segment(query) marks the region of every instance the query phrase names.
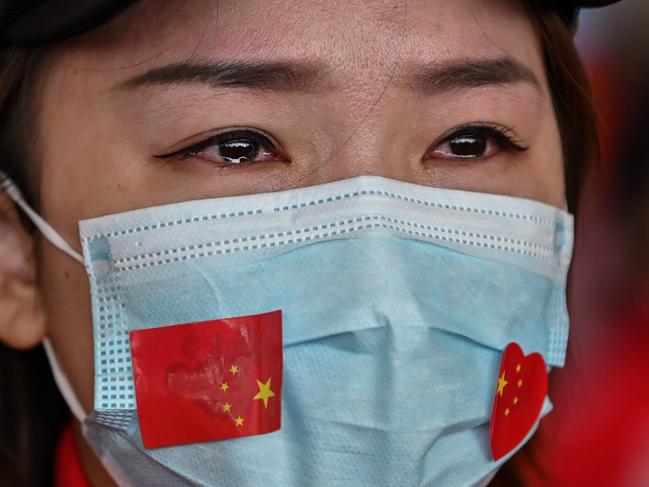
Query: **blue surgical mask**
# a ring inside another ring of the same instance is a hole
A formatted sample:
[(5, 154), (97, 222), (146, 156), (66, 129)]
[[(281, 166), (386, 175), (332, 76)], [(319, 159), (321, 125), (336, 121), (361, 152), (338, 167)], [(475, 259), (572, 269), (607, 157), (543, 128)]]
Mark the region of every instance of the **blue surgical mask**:
[[(489, 424), (501, 353), (509, 342), (518, 342), (527, 353), (540, 352), (549, 367), (563, 366), (567, 342), (566, 277), (572, 254), (573, 217), (563, 210), (527, 199), (427, 187), (374, 176), (361, 176), (325, 184), (270, 193), (182, 202), (84, 220), (79, 223), (84, 262), (91, 284), (95, 367), (94, 411), (83, 419), (83, 434), (106, 468), (121, 485), (191, 486), (430, 486), (485, 485), (512, 452), (495, 463), (489, 449)], [(269, 312), (282, 309), (284, 376), (280, 430), (263, 435), (153, 449), (142, 446), (134, 389), (129, 338), (131, 330)], [(73, 410), (81, 410), (62, 373), (57, 378)], [(553, 408), (547, 397), (541, 417)], [(54, 231), (41, 221), (47, 235)]]

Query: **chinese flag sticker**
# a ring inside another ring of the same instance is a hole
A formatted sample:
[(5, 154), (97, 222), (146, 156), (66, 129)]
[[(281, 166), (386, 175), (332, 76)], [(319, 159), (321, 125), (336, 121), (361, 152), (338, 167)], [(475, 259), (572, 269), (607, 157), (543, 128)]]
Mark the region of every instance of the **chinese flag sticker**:
[(138, 413), (144, 447), (151, 448), (216, 440), (268, 433), (280, 429), (282, 374), (282, 319), (281, 310), (268, 313), (131, 331), (130, 337), (134, 379)]
[(541, 354), (537, 353), (532, 353), (526, 356), (520, 346), (516, 343), (511, 343), (505, 348), (501, 361), (493, 405), (490, 429), (492, 457), (496, 461), (509, 453), (521, 443), (536, 423), (540, 416), (547, 391), (547, 370), (545, 362)]

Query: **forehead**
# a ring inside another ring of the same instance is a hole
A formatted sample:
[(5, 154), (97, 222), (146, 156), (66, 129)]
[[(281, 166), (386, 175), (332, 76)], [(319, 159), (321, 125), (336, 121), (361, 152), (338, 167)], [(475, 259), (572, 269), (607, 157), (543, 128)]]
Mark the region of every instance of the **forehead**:
[(462, 58), (490, 58), (507, 55), (537, 69), (542, 68), (532, 27), (518, 0), (329, 0), (325, 1), (305, 0), (190, 0), (182, 2), (161, 2), (157, 0), (140, 0), (106, 25), (87, 34), (63, 43), (59, 54), (78, 67), (119, 70), (111, 76), (136, 72), (142, 68), (190, 58), (279, 59), (317, 59), (325, 62), (336, 72), (354, 74), (369, 80), (373, 71), (395, 63), (422, 62), (427, 63)]

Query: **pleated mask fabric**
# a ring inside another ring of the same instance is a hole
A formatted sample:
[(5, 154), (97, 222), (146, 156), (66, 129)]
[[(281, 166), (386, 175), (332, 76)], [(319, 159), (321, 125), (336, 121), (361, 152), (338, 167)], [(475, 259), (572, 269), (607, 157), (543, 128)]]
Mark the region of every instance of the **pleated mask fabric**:
[[(360, 176), (325, 184), (270, 193), (182, 202), (84, 220), (79, 223), (85, 264), (91, 283), (95, 368), (95, 411), (84, 422), (84, 435), (111, 474), (123, 485), (194, 486), (234, 485), (331, 486), (484, 485), (511, 454), (494, 463), (489, 452), (489, 422), (501, 353), (514, 340), (528, 353), (540, 352), (550, 368), (564, 363), (568, 332), (566, 278), (573, 247), (573, 217), (563, 209), (521, 198), (428, 187), (375, 176)], [(129, 333), (134, 330), (262, 313), (282, 309), (283, 325), (283, 375), (281, 428), (269, 434), (150, 449), (142, 445), (133, 380)], [(541, 416), (552, 410), (547, 397)]]

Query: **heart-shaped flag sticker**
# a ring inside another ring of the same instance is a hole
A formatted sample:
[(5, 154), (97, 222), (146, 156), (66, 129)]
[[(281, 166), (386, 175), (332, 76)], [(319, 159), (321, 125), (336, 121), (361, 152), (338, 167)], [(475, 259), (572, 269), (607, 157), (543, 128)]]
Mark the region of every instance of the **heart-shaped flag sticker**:
[(510, 343), (504, 350), (499, 369), (497, 383), (493, 405), (490, 429), (490, 437), (492, 457), (496, 461), (508, 454), (522, 442), (536, 423), (540, 416), (547, 391), (547, 370), (545, 362), (541, 354), (537, 353), (532, 353), (526, 356), (520, 346), (516, 343)]

